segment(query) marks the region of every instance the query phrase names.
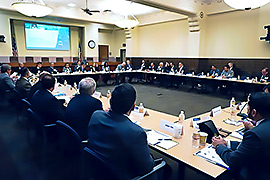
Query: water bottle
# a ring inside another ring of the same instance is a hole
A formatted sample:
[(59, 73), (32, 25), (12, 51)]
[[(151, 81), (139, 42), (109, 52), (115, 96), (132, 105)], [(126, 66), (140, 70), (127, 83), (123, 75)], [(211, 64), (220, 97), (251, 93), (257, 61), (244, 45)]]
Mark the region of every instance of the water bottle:
[(143, 103), (140, 103), (139, 108), (139, 113), (143, 113), (144, 112), (144, 108)]
[(179, 115), (179, 120), (178, 118), (179, 123), (183, 123), (185, 119), (185, 116), (184, 111), (181, 111)]
[(233, 108), (231, 107), (235, 106), (236, 102), (234, 97), (233, 96), (230, 102), (230, 107)]
[(236, 112), (236, 102), (234, 97), (233, 96), (230, 102), (230, 109), (231, 119), (234, 120), (235, 120)]
[(76, 91), (77, 89), (77, 85), (75, 81), (73, 86)]
[(109, 89), (107, 92), (107, 98), (110, 98), (111, 97), (111, 93)]
[(63, 86), (67, 86), (67, 81), (65, 79), (63, 84), (65, 85)]

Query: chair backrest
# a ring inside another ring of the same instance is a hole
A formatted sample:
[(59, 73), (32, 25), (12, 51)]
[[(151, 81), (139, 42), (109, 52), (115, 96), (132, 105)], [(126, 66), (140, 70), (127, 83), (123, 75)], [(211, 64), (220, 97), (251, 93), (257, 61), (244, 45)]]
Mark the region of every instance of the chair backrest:
[(60, 165), (59, 172), (61, 179), (70, 180), (76, 179), (77, 180), (81, 179), (82, 175), (82, 147), (81, 140), (79, 136), (75, 130), (65, 123), (59, 120), (56, 123), (58, 134), (58, 142), (60, 150)]
[(30, 131), (31, 131), (28, 136), (29, 136), (28, 139), (31, 144), (38, 144), (42, 146), (45, 146), (46, 139), (45, 132), (42, 121), (41, 120), (35, 112), (33, 112), (29, 107), (27, 110), (27, 114), (30, 125)]
[(127, 179), (120, 176), (122, 175), (118, 175), (111, 165), (109, 164), (104, 160), (95, 152), (89, 148), (85, 146), (84, 150), (87, 160), (88, 161), (84, 164), (87, 164), (88, 167), (87, 172), (88, 172), (90, 177), (96, 180), (110, 179), (111, 180), (122, 180)]
[(27, 114), (30, 126), (28, 133), (27, 140), (32, 150), (31, 152), (33, 153), (33, 161), (39, 166), (42, 171), (45, 169), (45, 157), (46, 143), (46, 139), (45, 132), (43, 126), (43, 124), (40, 119), (35, 112), (33, 112), (29, 107), (27, 110)]

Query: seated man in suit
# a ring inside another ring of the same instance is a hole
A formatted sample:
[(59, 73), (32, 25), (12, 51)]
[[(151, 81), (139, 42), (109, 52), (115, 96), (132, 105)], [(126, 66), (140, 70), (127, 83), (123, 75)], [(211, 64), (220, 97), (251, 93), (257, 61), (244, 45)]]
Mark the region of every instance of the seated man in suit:
[(258, 73), (256, 77), (258, 78), (258, 81), (265, 82), (266, 82), (270, 81), (269, 73), (269, 69), (266, 67), (262, 69), (261, 72)]
[(74, 72), (81, 72), (82, 70), (81, 61), (77, 61), (77, 63), (75, 67), (74, 68)]
[(28, 99), (30, 102), (32, 97), (36, 91), (42, 88), (41, 83), (43, 77), (47, 74), (49, 73), (45, 71), (44, 71), (40, 74), (39, 78), (38, 82), (37, 82), (32, 86), (28, 96)]
[(41, 73), (43, 71), (42, 66), (42, 62), (37, 62), (36, 67), (35, 66), (32, 70), (32, 73), (36, 75)]
[(28, 79), (30, 75), (30, 72), (28, 68), (24, 67), (23, 67), (20, 72), (21, 76), (20, 77), (16, 82), (16, 89), (20, 94), (21, 98), (28, 98), (28, 94), (29, 95), (31, 89), (31, 85)]
[(146, 70), (146, 65), (145, 60), (142, 60), (141, 66), (140, 66), (139, 70), (144, 71)]
[(50, 74), (47, 74), (42, 78), (41, 85), (43, 87), (36, 91), (31, 100), (31, 102), (33, 109), (40, 117), (43, 121), (44, 124), (52, 124), (56, 122), (58, 120), (63, 120), (64, 111), (65, 109), (62, 103), (55, 97), (50, 93), (54, 90), (55, 83), (56, 81), (54, 77)]
[(231, 69), (230, 71), (230, 68), (227, 64), (226, 66), (225, 64), (224, 69), (221, 74), (222, 78), (230, 78), (234, 77), (234, 73)]
[(57, 74), (57, 70), (54, 66), (54, 63), (50, 63), (50, 67), (48, 68), (48, 72), (52, 74)]
[(179, 62), (178, 67), (176, 70), (176, 73), (185, 74), (186, 73), (186, 69), (183, 63), (181, 62)]
[(87, 140), (88, 138), (88, 124), (91, 117), (93, 113), (97, 110), (102, 110), (102, 105), (101, 101), (93, 97), (92, 96), (96, 89), (96, 82), (91, 78), (85, 78), (80, 81), (78, 86), (80, 94), (74, 97), (69, 103), (64, 115), (64, 121), (68, 124), (78, 133), (81, 138), (81, 140)]
[(107, 162), (113, 166), (116, 171), (122, 175), (122, 179), (131, 179), (137, 176), (145, 174), (150, 171), (151, 171), (155, 164), (153, 159), (150, 155), (146, 134), (142, 128), (131, 121), (128, 116), (135, 105), (136, 95), (136, 91), (132, 85), (128, 84), (121, 84), (114, 88), (110, 101), (111, 108), (108, 112), (100, 111), (93, 112), (88, 128), (88, 132), (89, 136), (88, 141), (88, 147), (97, 153)]
[(24, 66), (24, 63), (20, 62), (18, 68), (17, 66), (14, 70), (15, 73), (16, 71), (19, 75), (21, 70)]
[(245, 132), (241, 143), (233, 141), (229, 142), (220, 137), (214, 137), (212, 140), (212, 144), (216, 151), (223, 160), (227, 164), (231, 167), (233, 173), (236, 177), (236, 179), (257, 180), (261, 180), (268, 179), (270, 176), (269, 166), (270, 156), (270, 140), (269, 142), (270, 133), (269, 128), (270, 130), (270, 95), (265, 93), (260, 92), (260, 93), (253, 94), (250, 96), (247, 108), (249, 118), (256, 122), (256, 126)]
[(234, 73), (235, 78), (236, 77), (240, 75), (241, 75), (240, 69), (236, 67), (236, 66), (233, 62), (229, 62), (228, 65), (230, 67), (230, 71), (231, 69)]
[[(10, 102), (11, 101), (14, 99), (15, 95), (13, 91), (11, 91), (15, 89), (15, 85), (11, 77), (10, 78), (11, 70), (11, 66), (7, 64), (3, 64), (1, 67), (0, 82), (0, 95), (2, 96), (6, 96)], [(7, 91), (10, 91), (8, 94)]]
[(213, 66), (212, 64), (211, 69), (209, 73), (209, 75), (213, 77), (217, 77), (221, 75), (221, 73), (219, 69), (217, 69), (217, 68), (214, 64)]

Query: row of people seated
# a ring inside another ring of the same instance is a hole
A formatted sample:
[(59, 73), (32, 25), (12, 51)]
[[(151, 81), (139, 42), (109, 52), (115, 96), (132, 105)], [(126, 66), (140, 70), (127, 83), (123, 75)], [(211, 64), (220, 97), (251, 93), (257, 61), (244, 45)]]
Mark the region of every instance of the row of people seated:
[(121, 173), (122, 179), (130, 179), (151, 171), (155, 164), (154, 160), (150, 154), (145, 131), (139, 126), (133, 123), (128, 117), (128, 116), (135, 105), (136, 97), (136, 90), (131, 84), (122, 84), (116, 87), (112, 92), (110, 103), (111, 107), (109, 111), (102, 110), (102, 105), (101, 101), (92, 97), (92, 95), (95, 91), (96, 85), (95, 81), (91, 78), (86, 78), (81, 80), (78, 87), (80, 93), (73, 98), (69, 103), (66, 109), (63, 106), (51, 93), (53, 90), (55, 82), (55, 78), (49, 74), (45, 74), (41, 80), (41, 87), (36, 91), (31, 99), (31, 103), (34, 111), (42, 118), (44, 124), (48, 124), (55, 123), (56, 120), (62, 120), (71, 126), (80, 136), (82, 140), (88, 140), (87, 146), (102, 157), (108, 164), (112, 164), (117, 171)]

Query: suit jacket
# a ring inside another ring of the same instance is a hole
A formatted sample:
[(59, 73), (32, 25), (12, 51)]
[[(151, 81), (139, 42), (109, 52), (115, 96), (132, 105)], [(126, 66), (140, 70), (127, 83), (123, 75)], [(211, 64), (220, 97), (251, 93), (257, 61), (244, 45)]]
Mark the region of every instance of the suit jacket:
[(44, 87), (41, 86), (41, 82), (39, 80), (37, 83), (32, 86), (28, 95), (28, 99), (30, 102), (33, 95), (34, 95), (36, 91)]
[(20, 94), (22, 98), (28, 98), (28, 96), (30, 92), (31, 88), (31, 84), (30, 83), (26, 78), (23, 77), (19, 78), (16, 82), (16, 89)]
[(226, 78), (230, 78), (234, 77), (234, 72), (231, 70), (230, 69), (227, 73), (224, 69), (221, 74), (221, 76), (225, 76)]
[(7, 73), (1, 73), (0, 76), (0, 91), (5, 92), (7, 90), (11, 90), (15, 88), (15, 85), (13, 81)]
[(57, 73), (57, 69), (53, 67), (49, 66), (51, 67), (48, 67), (48, 72), (51, 74), (56, 74)]
[(219, 75), (220, 77), (221, 73), (219, 69), (213, 70), (211, 69), (209, 73), (211, 77), (212, 76), (216, 76), (216, 73), (218, 77)]
[(56, 123), (57, 120), (63, 120), (63, 117), (65, 108), (58, 99), (51, 94), (48, 90), (41, 88), (35, 92), (31, 100), (31, 102), (33, 109), (40, 117), (43, 121), (44, 124), (51, 124)]
[(264, 75), (260, 72), (255, 76), (257, 77), (259, 81), (264, 80), (268, 82), (270, 81), (270, 78), (269, 73), (265, 75)]
[(74, 72), (82, 71), (82, 66), (78, 65), (77, 64), (74, 68)]
[(130, 119), (125, 115), (116, 113), (111, 110), (109, 112), (99, 111), (94, 112), (91, 118), (88, 128), (89, 137), (88, 142), (88, 147), (93, 150), (100, 155), (103, 159), (111, 164), (117, 171), (123, 175), (124, 179), (130, 179), (136, 176), (145, 174), (150, 171), (154, 166), (154, 161), (150, 155), (146, 134), (143, 129), (139, 126), (130, 121)]
[(186, 72), (186, 67), (184, 66), (183, 65), (180, 69), (179, 65), (176, 71), (177, 73), (181, 73), (185, 74)]
[(33, 74), (40, 74), (43, 70), (43, 68), (33, 67), (31, 71)]
[(70, 101), (64, 115), (64, 121), (68, 124), (78, 133), (82, 140), (86, 140), (88, 137), (88, 124), (93, 113), (97, 110), (102, 110), (102, 103), (97, 99), (89, 95), (81, 94), (79, 94)]
[(267, 120), (262, 121), (259, 125), (248, 131), (244, 134), (242, 142), (240, 144), (236, 142), (232, 142), (232, 150), (223, 145), (219, 145), (216, 149), (216, 151), (224, 161), (226, 163), (231, 167), (234, 172), (237, 172), (238, 179), (256, 180), (267, 179), (270, 177), (269, 165), (270, 159), (270, 139), (269, 141), (270, 133), (270, 119), (265, 119)]

